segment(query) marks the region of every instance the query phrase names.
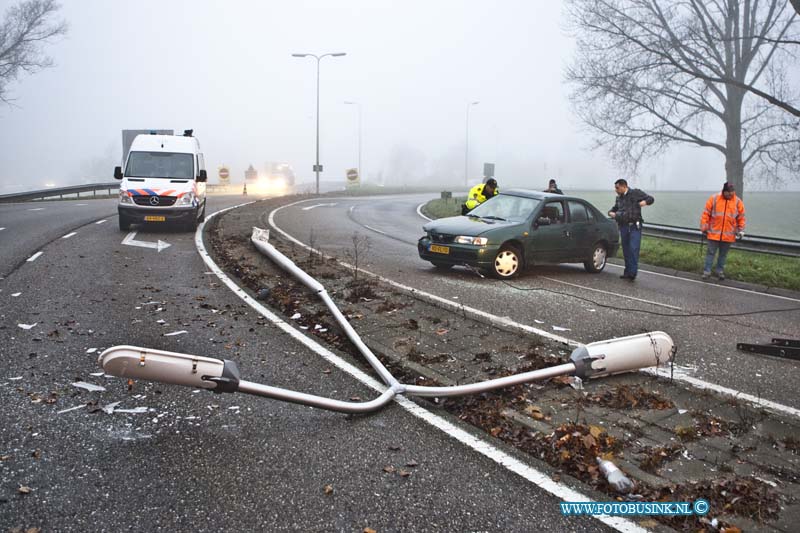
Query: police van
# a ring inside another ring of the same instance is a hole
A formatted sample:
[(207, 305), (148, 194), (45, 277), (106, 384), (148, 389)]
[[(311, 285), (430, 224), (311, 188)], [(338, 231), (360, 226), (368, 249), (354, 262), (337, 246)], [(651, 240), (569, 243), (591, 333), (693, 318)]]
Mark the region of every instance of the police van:
[(186, 130), (182, 136), (173, 135), (141, 134), (134, 139), (126, 158), (124, 170), (119, 166), (115, 167), (114, 178), (121, 180), (118, 209), (120, 230), (126, 231), (130, 229), (131, 224), (148, 223), (177, 225), (188, 230), (193, 230), (205, 219), (207, 173), (199, 142), (192, 134), (192, 130)]

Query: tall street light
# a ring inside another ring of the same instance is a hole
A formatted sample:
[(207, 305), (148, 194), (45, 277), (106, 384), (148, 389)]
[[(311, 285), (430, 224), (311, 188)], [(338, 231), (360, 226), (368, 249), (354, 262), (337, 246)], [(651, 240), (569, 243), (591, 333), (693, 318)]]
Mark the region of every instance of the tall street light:
[(322, 168), (319, 161), (319, 83), (320, 61), (323, 58), (328, 56), (335, 57), (345, 56), (347, 53), (328, 53), (320, 55), (295, 53), (291, 56), (300, 58), (311, 57), (315, 58), (317, 62), (316, 95), (316, 164), (314, 165), (314, 169), (316, 176), (316, 194), (319, 194), (319, 175)]
[(345, 101), (344, 104), (357, 106), (358, 114), (358, 168), (359, 178), (363, 177), (362, 170), (362, 121), (361, 104), (358, 102), (349, 101)]
[(465, 185), (468, 186), (468, 174), (469, 152), (469, 122), (470, 112), (471, 108), (479, 103), (479, 101), (475, 101), (467, 104), (466, 115), (466, 131), (465, 136), (466, 140), (465, 157)]

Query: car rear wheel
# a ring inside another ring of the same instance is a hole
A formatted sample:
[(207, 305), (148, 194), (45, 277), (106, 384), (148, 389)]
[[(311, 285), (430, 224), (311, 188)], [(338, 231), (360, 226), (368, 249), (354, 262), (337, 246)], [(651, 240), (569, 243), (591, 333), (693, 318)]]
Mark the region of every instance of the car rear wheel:
[(597, 243), (593, 248), (591, 257), (588, 261), (584, 262), (584, 266), (587, 271), (593, 273), (599, 273), (605, 268), (607, 261), (607, 247), (602, 243)]
[(437, 261), (431, 261), (431, 262), (436, 269), (441, 270), (447, 270), (452, 269), (453, 265)]
[(504, 245), (498, 252), (495, 257), (493, 267), (493, 274), (500, 279), (507, 279), (515, 277), (519, 272), (522, 265), (522, 261), (521, 254), (516, 247), (509, 245)]

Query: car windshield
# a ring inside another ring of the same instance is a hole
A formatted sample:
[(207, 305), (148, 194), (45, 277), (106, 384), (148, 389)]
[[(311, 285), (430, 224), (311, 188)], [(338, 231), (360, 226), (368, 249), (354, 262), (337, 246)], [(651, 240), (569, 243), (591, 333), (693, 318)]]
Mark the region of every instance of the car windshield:
[(540, 202), (538, 199), (501, 194), (490, 199), (469, 212), (469, 216), (475, 216), (487, 219), (500, 220), (505, 220), (515, 222), (521, 222), (527, 219), (530, 214), (536, 209)]
[(157, 178), (194, 179), (193, 164), (193, 155), (185, 153), (151, 152), (130, 152), (125, 175), (129, 177)]

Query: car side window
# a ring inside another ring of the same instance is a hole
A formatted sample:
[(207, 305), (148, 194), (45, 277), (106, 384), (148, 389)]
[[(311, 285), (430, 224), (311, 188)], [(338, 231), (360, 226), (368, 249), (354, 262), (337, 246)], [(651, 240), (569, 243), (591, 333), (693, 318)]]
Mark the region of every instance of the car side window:
[(565, 213), (563, 203), (559, 201), (547, 202), (541, 212), (540, 218), (547, 218), (550, 224), (559, 224), (565, 222)]
[(588, 222), (588, 217), (586, 207), (582, 203), (574, 201), (569, 201), (568, 204), (570, 215), (571, 222), (576, 223)]

